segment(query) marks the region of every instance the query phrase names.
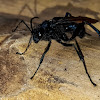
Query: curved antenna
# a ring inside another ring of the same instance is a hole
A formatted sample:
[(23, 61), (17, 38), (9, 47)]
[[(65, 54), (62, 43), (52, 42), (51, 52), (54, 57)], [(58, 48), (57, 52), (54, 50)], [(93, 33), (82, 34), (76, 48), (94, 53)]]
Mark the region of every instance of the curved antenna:
[(32, 31), (33, 31), (32, 23), (33, 19), (38, 18), (40, 17), (33, 17), (32, 19), (31, 17), (30, 23)]

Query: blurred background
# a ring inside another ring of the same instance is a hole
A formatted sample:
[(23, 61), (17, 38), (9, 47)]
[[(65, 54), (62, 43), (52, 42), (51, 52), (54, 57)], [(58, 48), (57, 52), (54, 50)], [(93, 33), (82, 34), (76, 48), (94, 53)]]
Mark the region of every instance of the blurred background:
[[(31, 20), (29, 19), (35, 16), (37, 16), (39, 17), (41, 21), (49, 19), (51, 19), (56, 16), (65, 16), (66, 11), (67, 12), (70, 12), (72, 15), (77, 16), (85, 16), (97, 19), (98, 20), (100, 20), (100, 7), (99, 5), (100, 1), (98, 0), (93, 1), (95, 0), (41, 0), (43, 1), (39, 0), (6, 0), (8, 1), (4, 0), (0, 0), (0, 22), (1, 30), (5, 30), (3, 28), (3, 26), (8, 29), (12, 28), (13, 24), (17, 22), (17, 21), (22, 19), (27, 21)], [(100, 24), (95, 25), (100, 29), (98, 25)], [(0, 33), (2, 34), (1, 31)], [(8, 26), (10, 27), (7, 27)]]
[(77, 16), (78, 15), (86, 16), (90, 15), (95, 17), (98, 18), (99, 18), (99, 10), (100, 12), (99, 3), (100, 1), (98, 0), (70, 0), (42, 0), (43, 1), (39, 0), (7, 0), (9, 1), (4, 0), (0, 0), (0, 13), (1, 13), (0, 15), (7, 15), (8, 13), (9, 17), (11, 15), (17, 16), (20, 15), (18, 16), (32, 17), (38, 15), (40, 16), (38, 17), (43, 17), (44, 14), (46, 16), (44, 17), (49, 17), (49, 19), (52, 15), (52, 17), (57, 16), (65, 16), (63, 15), (67, 12), (69, 12)]

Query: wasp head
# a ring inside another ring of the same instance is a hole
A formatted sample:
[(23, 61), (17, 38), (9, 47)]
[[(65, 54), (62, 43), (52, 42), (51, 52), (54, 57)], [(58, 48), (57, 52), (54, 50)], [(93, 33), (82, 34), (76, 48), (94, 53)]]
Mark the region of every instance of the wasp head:
[(43, 23), (38, 25), (33, 31), (32, 33), (35, 33), (33, 35), (33, 39), (35, 43), (37, 43), (41, 40), (42, 40), (44, 34), (48, 31), (49, 25), (49, 21), (44, 21)]
[(37, 27), (39, 28), (35, 28), (33, 31), (34, 35), (33, 33), (33, 39), (35, 43), (38, 43), (42, 38), (44, 33), (44, 29), (41, 27)]

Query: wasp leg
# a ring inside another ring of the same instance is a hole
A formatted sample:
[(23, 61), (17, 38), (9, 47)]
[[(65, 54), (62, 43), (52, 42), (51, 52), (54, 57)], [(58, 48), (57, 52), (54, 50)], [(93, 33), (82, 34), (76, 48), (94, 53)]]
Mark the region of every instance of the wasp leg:
[(100, 37), (100, 31), (90, 23), (86, 22), (85, 23), (87, 24), (97, 32)]
[(84, 58), (83, 54), (81, 50), (77, 41), (75, 40), (78, 50), (77, 51), (75, 47), (75, 49), (80, 59), (83, 63), (86, 73), (88, 76), (91, 82), (95, 87), (96, 85), (92, 80), (87, 70), (87, 69)]
[(65, 43), (60, 40), (56, 40), (56, 41), (64, 46), (74, 46), (74, 44), (69, 44)]
[(79, 46), (77, 41), (75, 40), (77, 47), (76, 49), (76, 46), (74, 44), (70, 44), (64, 43), (61, 41), (56, 41), (62, 44), (64, 46), (73, 46), (75, 49), (80, 59), (83, 63), (86, 73), (88, 76), (91, 82), (95, 87), (96, 85), (92, 80), (87, 70), (84, 58), (83, 54)]
[(33, 75), (30, 79), (34, 79), (33, 78), (39, 69), (41, 64), (43, 61), (45, 55), (48, 51), (51, 45), (51, 41), (50, 40), (46, 48), (45, 49), (45, 50), (40, 60), (39, 66), (38, 67)]
[(88, 36), (92, 36), (92, 35), (86, 32), (84, 33)]
[(11, 31), (14, 32), (15, 32), (17, 28), (18, 28), (21, 23), (25, 23), (24, 24), (29, 30), (30, 32), (31, 30), (28, 25), (23, 21), (25, 20), (21, 20), (14, 30)]
[(65, 17), (71, 17), (72, 15), (68, 12), (66, 12)]
[(25, 53), (28, 49), (31, 44), (32, 40), (32, 34), (29, 41), (29, 42), (24, 52), (20, 53), (21, 52), (16, 52), (16, 54), (23, 55), (21, 54), (25, 54)]

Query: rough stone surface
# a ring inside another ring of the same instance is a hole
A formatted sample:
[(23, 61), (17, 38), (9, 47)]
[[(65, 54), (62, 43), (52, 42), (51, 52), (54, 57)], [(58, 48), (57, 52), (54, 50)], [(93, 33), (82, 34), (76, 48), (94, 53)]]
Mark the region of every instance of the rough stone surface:
[[(40, 18), (40, 22), (46, 19), (49, 19), (56, 16), (64, 16), (66, 12), (70, 12), (74, 15), (77, 16), (79, 15), (84, 16), (88, 16), (100, 20), (100, 15), (99, 13), (100, 9), (99, 5), (100, 1), (98, 0), (91, 0), (91, 4), (89, 0), (66, 0), (54, 0), (32, 0), (28, 1), (24, 0), (10, 0), (8, 1), (4, 0), (0, 0), (0, 8), (1, 6), (0, 13), (0, 100), (100, 100), (100, 44), (100, 39), (97, 34), (91, 28), (87, 27), (87, 32), (93, 35), (91, 36), (87, 36), (82, 39), (77, 38), (77, 39), (82, 50), (84, 55), (88, 71), (92, 79), (97, 85), (95, 88), (90, 82), (85, 72), (84, 67), (82, 63), (79, 59), (76, 52), (75, 52), (74, 48), (70, 47), (65, 47), (59, 44), (53, 40), (49, 51), (46, 55), (42, 64), (39, 70), (33, 80), (30, 80), (30, 78), (33, 74), (38, 66), (40, 58), (44, 50), (48, 43), (44, 41), (40, 41), (38, 44), (32, 43), (30, 48), (28, 50), (24, 55), (16, 55), (16, 52), (23, 52), (25, 49), (28, 43), (30, 37), (30, 33), (24, 25), (21, 25), (19, 29), (16, 32), (12, 33), (12, 31), (21, 19), (25, 19), (29, 25), (28, 19), (32, 16), (38, 15)], [(99, 29), (100, 29), (100, 22), (94, 25)], [(39, 23), (39, 21), (36, 22)], [(33, 9), (33, 14), (32, 12)]]

